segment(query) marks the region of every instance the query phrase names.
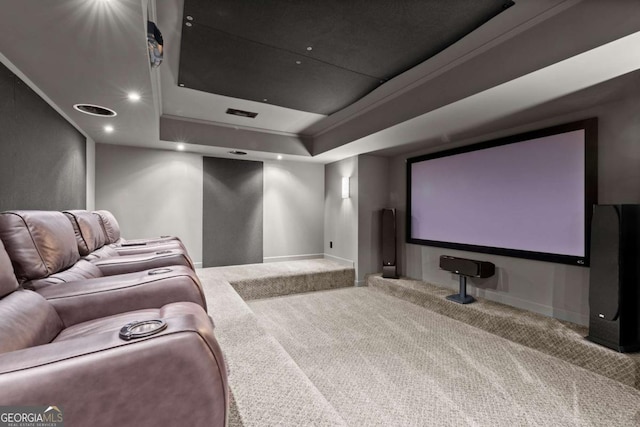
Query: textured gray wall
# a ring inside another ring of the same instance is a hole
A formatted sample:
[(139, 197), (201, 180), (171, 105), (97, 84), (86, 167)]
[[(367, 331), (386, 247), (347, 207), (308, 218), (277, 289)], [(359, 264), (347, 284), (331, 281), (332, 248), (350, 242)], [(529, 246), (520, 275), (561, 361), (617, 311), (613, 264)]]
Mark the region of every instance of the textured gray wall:
[(49, 210), (84, 209), (86, 205), (86, 138), (62, 117), (23, 82), (3, 65), (0, 65), (0, 211), (16, 209), (38, 209)]
[(203, 267), (259, 263), (263, 262), (263, 163), (259, 162), (207, 157), (203, 157)]

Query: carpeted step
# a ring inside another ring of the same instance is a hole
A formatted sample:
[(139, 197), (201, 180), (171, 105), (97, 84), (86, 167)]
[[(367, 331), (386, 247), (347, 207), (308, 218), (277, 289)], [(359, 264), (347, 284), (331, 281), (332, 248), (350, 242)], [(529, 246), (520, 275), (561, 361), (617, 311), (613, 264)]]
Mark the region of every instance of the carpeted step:
[(230, 371), (229, 384), (233, 400), (230, 406), (229, 427), (244, 427), (274, 425), (289, 426), (311, 425), (324, 426), (342, 426), (346, 423), (277, 341), (261, 327), (252, 311), (223, 277), (217, 268), (198, 269), (208, 305), (208, 311), (214, 322), (215, 328), (215, 335), (222, 349)]
[(367, 285), (372, 288), (417, 304), (437, 313), (444, 315), (534, 349), (538, 350), (627, 385), (640, 389), (640, 353), (619, 353), (586, 340), (588, 328), (481, 298), (472, 304), (460, 305), (444, 298), (452, 293), (451, 289), (439, 287), (425, 282), (409, 279), (385, 279), (378, 275), (370, 275), (367, 279)]
[(244, 300), (249, 300), (267, 298), (284, 295), (354, 286), (355, 276), (355, 269), (326, 259), (312, 259), (310, 260), (256, 264), (211, 268), (224, 277)]

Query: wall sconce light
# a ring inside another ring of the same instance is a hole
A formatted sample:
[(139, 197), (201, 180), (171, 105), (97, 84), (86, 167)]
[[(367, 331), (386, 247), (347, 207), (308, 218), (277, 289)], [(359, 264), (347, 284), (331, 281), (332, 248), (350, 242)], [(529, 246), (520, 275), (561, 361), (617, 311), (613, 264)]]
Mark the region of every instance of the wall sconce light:
[(349, 186), (349, 177), (342, 177), (342, 198), (345, 199), (349, 198), (350, 197)]

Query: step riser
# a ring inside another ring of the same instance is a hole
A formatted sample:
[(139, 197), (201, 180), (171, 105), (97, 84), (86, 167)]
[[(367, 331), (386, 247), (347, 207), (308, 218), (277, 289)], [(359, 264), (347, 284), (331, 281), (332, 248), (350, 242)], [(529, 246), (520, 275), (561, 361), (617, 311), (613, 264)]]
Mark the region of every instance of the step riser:
[(258, 278), (235, 281), (231, 281), (231, 284), (236, 291), (245, 301), (273, 297), (305, 292), (318, 291), (354, 286), (355, 274), (353, 269), (346, 269), (338, 271), (322, 272), (310, 274), (291, 275), (285, 276)]

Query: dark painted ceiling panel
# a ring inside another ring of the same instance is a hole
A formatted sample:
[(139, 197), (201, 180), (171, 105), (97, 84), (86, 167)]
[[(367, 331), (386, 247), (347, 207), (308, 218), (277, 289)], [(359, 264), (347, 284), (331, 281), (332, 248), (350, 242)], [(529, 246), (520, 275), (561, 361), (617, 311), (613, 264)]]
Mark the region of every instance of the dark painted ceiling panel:
[(513, 3), (507, 0), (403, 0), (399, 1), (377, 0), (272, 0), (268, 1), (250, 0), (185, 0), (179, 82), (190, 88), (233, 97), (261, 101), (266, 97), (269, 103), (305, 111), (330, 114), (354, 102), (387, 80), (422, 62), (446, 48), (494, 17)]
[[(186, 87), (232, 97), (262, 102), (266, 99), (268, 103), (304, 111), (311, 111), (323, 114), (329, 114), (345, 107), (377, 87), (381, 83), (376, 79), (337, 67), (321, 61), (237, 37), (195, 23), (190, 27), (184, 28), (181, 52), (179, 82)], [(207, 46), (205, 51), (199, 46)]]

